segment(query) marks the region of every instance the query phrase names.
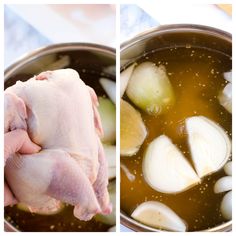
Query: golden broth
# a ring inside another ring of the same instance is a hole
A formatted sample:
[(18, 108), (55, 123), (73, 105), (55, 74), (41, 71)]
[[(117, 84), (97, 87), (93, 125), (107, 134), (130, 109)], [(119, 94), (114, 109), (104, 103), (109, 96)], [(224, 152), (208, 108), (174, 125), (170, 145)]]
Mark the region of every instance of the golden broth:
[[(145, 55), (141, 58), (137, 60), (137, 64), (147, 61), (153, 62), (157, 65), (164, 65), (175, 93), (176, 101), (174, 106), (170, 108), (167, 113), (157, 116), (151, 116), (139, 110), (141, 114), (148, 131), (148, 135), (138, 153), (131, 157), (121, 157), (121, 165), (126, 166), (135, 179), (131, 182), (121, 168), (121, 210), (129, 216), (138, 205), (145, 201), (156, 200), (165, 204), (175, 211), (188, 224), (188, 231), (199, 231), (219, 225), (225, 221), (221, 214), (219, 209), (222, 198), (225, 193), (219, 194), (215, 194), (213, 191), (214, 184), (220, 177), (225, 175), (223, 170), (203, 178), (201, 184), (181, 193), (175, 194), (164, 194), (154, 190), (145, 182), (142, 172), (142, 161), (146, 148), (151, 141), (160, 135), (164, 134), (170, 137), (192, 164), (187, 141), (186, 133), (184, 127), (184, 122), (187, 117), (198, 115), (204, 116), (220, 124), (226, 131), (231, 138), (232, 134), (232, 116), (219, 103), (217, 96), (227, 83), (224, 79), (222, 73), (231, 70), (232, 62), (230, 57), (217, 51), (209, 50), (205, 48), (185, 47), (179, 47), (153, 51)], [(125, 96), (123, 98), (135, 107), (135, 105)]]

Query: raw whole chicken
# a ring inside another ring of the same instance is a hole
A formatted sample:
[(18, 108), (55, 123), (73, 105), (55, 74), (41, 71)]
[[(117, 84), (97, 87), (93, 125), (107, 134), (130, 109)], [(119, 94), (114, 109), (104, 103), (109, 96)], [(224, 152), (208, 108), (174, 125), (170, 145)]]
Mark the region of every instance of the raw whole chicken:
[(111, 211), (111, 206), (107, 189), (108, 182), (107, 165), (102, 146), (99, 138), (102, 134), (102, 129), (99, 115), (97, 109), (98, 104), (96, 95), (92, 88), (86, 86), (79, 76), (77, 72), (71, 69), (64, 69), (44, 72), (24, 82), (19, 81), (14, 85), (5, 90), (5, 113), (4, 118), (5, 122), (4, 129), (5, 133), (12, 130), (19, 129), (23, 129), (27, 131), (32, 141), (43, 148), (39, 153), (28, 155), (22, 155), (18, 153), (12, 156), (7, 160), (5, 168), (5, 177), (10, 188), (19, 202), (26, 203), (32, 212), (42, 211), (52, 211), (59, 207), (61, 201), (74, 205), (74, 215), (81, 220), (90, 220), (96, 213), (109, 214)]

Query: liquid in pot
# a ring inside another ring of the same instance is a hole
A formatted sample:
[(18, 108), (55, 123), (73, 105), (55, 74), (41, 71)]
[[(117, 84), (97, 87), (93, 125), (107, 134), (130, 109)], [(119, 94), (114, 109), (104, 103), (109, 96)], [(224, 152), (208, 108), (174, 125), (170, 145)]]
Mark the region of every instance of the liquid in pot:
[(226, 221), (223, 217), (220, 211), (220, 204), (225, 193), (215, 194), (213, 190), (215, 182), (221, 177), (225, 175), (222, 169), (219, 171), (203, 178), (201, 183), (183, 192), (174, 194), (168, 194), (159, 192), (151, 188), (145, 181), (142, 170), (142, 162), (144, 155), (149, 143), (159, 136), (164, 134), (168, 136), (172, 141), (182, 152), (189, 162), (193, 165), (187, 140), (187, 133), (183, 132), (185, 119), (192, 116), (204, 116), (219, 124), (232, 139), (232, 115), (219, 104), (218, 95), (224, 88), (227, 82), (223, 77), (223, 73), (231, 70), (232, 62), (231, 57), (220, 52), (203, 48), (191, 47), (190, 45), (185, 47), (178, 47), (159, 50), (148, 53), (136, 61), (137, 64), (148, 61), (155, 63), (157, 66), (164, 65), (175, 94), (175, 104), (166, 112), (157, 116), (152, 116), (142, 111), (131, 102), (125, 94), (123, 98), (140, 112), (148, 133), (147, 137), (139, 150), (135, 155), (128, 157), (121, 156), (121, 165), (128, 169), (133, 178), (128, 178), (122, 167), (121, 170), (121, 185), (120, 189), (121, 209), (124, 213), (130, 216), (137, 206), (146, 201), (158, 201), (167, 205), (179, 216), (186, 222), (188, 231), (198, 231), (207, 229), (221, 224)]

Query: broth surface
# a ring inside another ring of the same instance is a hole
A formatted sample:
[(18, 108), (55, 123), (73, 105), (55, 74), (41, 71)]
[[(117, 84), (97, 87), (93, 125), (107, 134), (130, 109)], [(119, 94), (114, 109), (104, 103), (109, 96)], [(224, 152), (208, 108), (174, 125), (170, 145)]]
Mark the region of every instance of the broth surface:
[(60, 212), (54, 215), (40, 215), (31, 213), (20, 210), (15, 206), (13, 207), (9, 207), (5, 208), (5, 219), (19, 230), (26, 232), (36, 232), (34, 231), (41, 232), (62, 232), (93, 231), (97, 232), (100, 231), (107, 231), (111, 226), (102, 223), (97, 221), (93, 220), (87, 222), (76, 219), (73, 214), (73, 206), (66, 205), (64, 209)]
[(121, 193), (121, 210), (125, 213), (130, 216), (136, 207), (143, 202), (154, 200), (164, 203), (177, 213), (188, 225), (188, 231), (195, 231), (204, 230), (219, 225), (225, 221), (220, 212), (220, 203), (225, 193), (215, 194), (213, 191), (214, 184), (220, 177), (225, 175), (223, 169), (202, 179), (201, 183), (181, 193), (175, 194), (167, 194), (161, 193), (153, 189), (145, 182), (142, 172), (142, 160), (146, 149), (149, 143), (157, 137), (164, 134), (171, 138), (174, 144), (180, 149), (191, 164), (192, 163), (187, 142), (187, 137), (184, 126), (184, 122), (187, 117), (200, 115), (205, 116), (214, 121), (224, 128), (231, 139), (232, 137), (232, 115), (228, 112), (219, 103), (217, 97), (219, 93), (225, 86), (228, 82), (223, 77), (223, 72), (231, 71), (232, 65), (231, 57), (217, 51), (213, 51), (203, 48), (183, 47), (153, 51), (136, 60), (138, 64), (147, 61), (153, 62), (157, 65), (164, 65), (175, 94), (175, 105), (169, 109), (167, 113), (156, 116), (151, 116), (143, 112), (139, 109), (125, 96), (123, 98), (140, 111), (148, 132), (147, 136), (139, 151), (136, 155), (129, 157), (121, 157), (121, 164), (128, 168), (131, 174), (136, 178), (131, 182), (121, 168), (121, 185), (120, 189)]

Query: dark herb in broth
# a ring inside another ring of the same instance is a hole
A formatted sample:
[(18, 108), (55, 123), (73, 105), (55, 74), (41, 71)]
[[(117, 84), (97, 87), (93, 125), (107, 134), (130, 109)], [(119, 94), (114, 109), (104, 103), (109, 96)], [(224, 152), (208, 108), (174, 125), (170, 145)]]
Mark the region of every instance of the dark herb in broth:
[[(223, 72), (231, 71), (232, 65), (231, 57), (222, 53), (204, 48), (191, 48), (177, 47), (154, 51), (137, 60), (138, 64), (142, 62), (149, 61), (156, 63), (156, 65), (164, 65), (175, 93), (176, 101), (174, 106), (169, 109), (167, 113), (154, 117), (140, 111), (143, 119), (148, 131), (147, 137), (137, 154), (131, 157), (121, 157), (121, 163), (124, 164), (135, 177), (135, 181), (130, 181), (121, 169), (121, 210), (130, 216), (134, 209), (144, 201), (155, 200), (162, 202), (175, 211), (181, 218), (185, 220), (188, 226), (188, 231), (195, 231), (204, 230), (219, 225), (225, 221), (220, 212), (220, 206), (224, 193), (216, 195), (213, 191), (214, 184), (220, 177), (225, 175), (223, 170), (203, 178), (201, 184), (181, 193), (175, 194), (165, 194), (155, 191), (145, 182), (142, 172), (142, 160), (146, 149), (149, 143), (155, 138), (162, 134), (164, 134), (171, 138), (174, 144), (176, 144), (192, 165), (188, 146), (186, 132), (184, 126), (184, 122), (187, 117), (198, 115), (205, 116), (221, 125), (232, 139), (232, 116), (219, 103), (217, 97), (219, 93), (227, 83), (223, 77)], [(135, 105), (124, 95), (124, 99), (131, 103), (135, 108)]]
[[(52, 215), (41, 215), (23, 211), (18, 209), (17, 206), (11, 206), (5, 207), (4, 212), (4, 216), (6, 220), (20, 231), (29, 232), (47, 232), (49, 231), (60, 232), (64, 231), (69, 232), (104, 232), (108, 230), (112, 226), (100, 222), (93, 219), (89, 221), (81, 221), (74, 217), (73, 212), (74, 207), (66, 204), (62, 211), (56, 214)], [(102, 96), (107, 97), (102, 87), (98, 81), (99, 77), (105, 77), (115, 81), (115, 75), (108, 74), (101, 70), (98, 65), (90, 65), (86, 67), (78, 62), (78, 56), (75, 51), (56, 55), (56, 58), (59, 59), (63, 55), (70, 55), (70, 65), (67, 66), (67, 68), (72, 68), (78, 71), (82, 80), (88, 85), (92, 87), (96, 92), (97, 96)], [(6, 81), (4, 85), (5, 89), (10, 86), (15, 84), (17, 80), (25, 81), (35, 75), (31, 74), (27, 74), (18, 72), (19, 73), (10, 78)], [(41, 71), (37, 72), (40, 73)]]

